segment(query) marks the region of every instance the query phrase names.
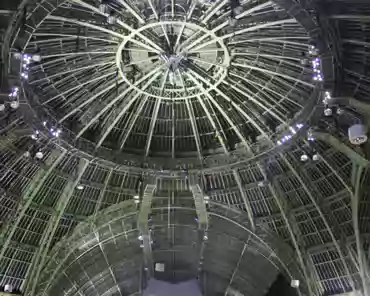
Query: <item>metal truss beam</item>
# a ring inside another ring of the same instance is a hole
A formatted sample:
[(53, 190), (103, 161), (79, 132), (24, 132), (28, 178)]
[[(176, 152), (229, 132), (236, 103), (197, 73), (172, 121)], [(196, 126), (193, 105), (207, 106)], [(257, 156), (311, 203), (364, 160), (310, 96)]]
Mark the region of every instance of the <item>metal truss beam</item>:
[(305, 171), (295, 164), (290, 162), (284, 155), (280, 154), (282, 158), (299, 182), (311, 201), (317, 211), (325, 226), (329, 234), (342, 263), (351, 285), (352, 289), (355, 290), (355, 286), (354, 281), (350, 272), (347, 265), (343, 252), (347, 250), (345, 244), (343, 240), (338, 241), (334, 235), (333, 229), (335, 229), (337, 233), (342, 234), (340, 227), (335, 222), (335, 217), (333, 220), (332, 214), (329, 209), (322, 205), (324, 199), (318, 198), (322, 195), (318, 192), (320, 192), (316, 187), (316, 185), (311, 182), (309, 177)]
[(363, 176), (364, 170), (365, 170), (363, 166), (353, 163), (353, 168), (352, 172), (351, 181), (354, 191), (351, 199), (351, 203), (353, 224), (356, 242), (357, 256), (359, 271), (362, 282), (362, 287), (364, 295), (369, 295), (369, 286), (370, 282), (368, 277), (369, 273), (369, 267), (366, 261), (366, 256), (364, 252), (363, 245), (361, 238), (360, 230), (359, 225), (359, 211), (360, 193), (361, 181)]
[(79, 183), (85, 171), (89, 164), (89, 161), (85, 159), (81, 159), (78, 165), (75, 178), (68, 180), (60, 197), (56, 206), (56, 211), (49, 220), (40, 242), (40, 246), (35, 256), (31, 265), (31, 273), (28, 278), (28, 281), (25, 286), (25, 291), (29, 292), (33, 295), (37, 286), (38, 280), (45, 262), (48, 252), (53, 241), (54, 237), (59, 225), (61, 219), (65, 212), (65, 210), (68, 205), (71, 198), (76, 187)]
[(154, 270), (152, 254), (151, 241), (151, 237), (148, 226), (148, 221), (149, 215), (151, 211), (151, 205), (154, 193), (156, 188), (156, 184), (146, 184), (144, 189), (142, 192), (142, 198), (141, 202), (140, 211), (138, 215), (138, 219), (137, 224), (142, 237), (144, 258), (145, 267), (148, 268), (149, 276), (151, 276), (154, 274)]
[(289, 233), (291, 237), (293, 245), (297, 253), (299, 263), (300, 263), (307, 284), (309, 295), (319, 294), (321, 289), (315, 284), (320, 282), (314, 279), (313, 266), (309, 260), (306, 250), (305, 243), (304, 241), (293, 211), (292, 206), (288, 199), (284, 197), (284, 195), (275, 177), (268, 185), (268, 186), (281, 213), (283, 219), (287, 227)]
[(157, 99), (155, 103), (154, 109), (152, 117), (150, 124), (148, 135), (145, 147), (145, 156), (148, 156), (150, 148), (152, 138), (154, 130), (155, 125), (157, 120), (157, 118), (161, 104), (161, 99)]
[(236, 265), (229, 282), (227, 288), (225, 290), (224, 296), (230, 295), (229, 292), (229, 290), (232, 285), (234, 279), (241, 263), (243, 256), (246, 250), (249, 243), (250, 238), (250, 236), (245, 244), (244, 242), (244, 245), (238, 260)]
[(131, 114), (130, 118), (126, 124), (126, 125), (120, 137), (121, 141), (120, 139), (121, 144), (120, 145), (120, 149), (124, 149), (123, 148), (132, 130), (135, 125), (138, 118), (148, 100), (149, 96), (145, 96), (140, 102), (140, 104), (137, 109), (135, 113), (136, 114)]
[(27, 189), (19, 206), (17, 210), (18, 215), (16, 219), (13, 224), (8, 224), (2, 232), (1, 231), (0, 239), (2, 243), (2, 247), (0, 255), (0, 260), (2, 259), (7, 249), (10, 244), (15, 233), (25, 214), (27, 210), (32, 204), (34, 199), (46, 181), (49, 176), (57, 166), (63, 159), (67, 152), (66, 150), (61, 151), (54, 150), (46, 161), (46, 164), (51, 166), (46, 171), (41, 169), (35, 176), (33, 180)]
[(95, 207), (93, 217), (93, 221), (95, 221), (96, 217), (98, 214), (107, 188), (111, 177), (113, 172), (113, 169), (110, 169), (105, 179), (103, 188), (101, 190)]
[(185, 102), (188, 112), (190, 119), (193, 132), (198, 154), (199, 161), (202, 161), (201, 144), (199, 133), (196, 122), (193, 108), (189, 100), (185, 100)]
[(357, 164), (363, 166), (369, 166), (370, 162), (370, 160), (369, 160), (365, 158), (349, 147), (341, 141), (332, 135), (328, 133), (324, 132), (315, 131), (311, 134), (317, 139), (325, 142), (328, 144), (344, 154), (353, 161)]
[(235, 169), (234, 168), (233, 173), (234, 177), (238, 186), (239, 191), (242, 197), (245, 206), (251, 226), (251, 228), (254, 232), (255, 228), (255, 223), (253, 214), (251, 206), (243, 188), (243, 187), (239, 172)]

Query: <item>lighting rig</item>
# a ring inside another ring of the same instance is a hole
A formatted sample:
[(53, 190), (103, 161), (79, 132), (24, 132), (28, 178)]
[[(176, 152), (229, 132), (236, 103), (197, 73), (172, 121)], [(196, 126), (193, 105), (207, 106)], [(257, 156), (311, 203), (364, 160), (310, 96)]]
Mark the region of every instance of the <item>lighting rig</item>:
[[(14, 110), (18, 108), (19, 106), (19, 87), (13, 87), (11, 91), (8, 96), (10, 99), (9, 104), (10, 108)], [(0, 112), (4, 111), (6, 110), (6, 106), (4, 101), (1, 105), (0, 103)]]
[[(313, 76), (313, 81), (318, 82), (323, 82), (324, 80), (321, 67), (321, 60), (319, 55), (319, 51), (315, 45), (311, 44), (308, 48), (308, 55), (311, 60)], [(278, 145), (281, 145), (286, 142), (293, 138), (297, 131), (303, 127), (303, 124), (297, 124), (294, 126), (289, 127), (289, 132), (285, 135), (279, 140), (277, 142)], [(331, 98), (331, 94), (329, 91), (325, 91), (323, 101), (322, 101), (325, 106), (324, 112), (325, 116), (332, 116), (332, 109), (328, 107), (328, 102)], [(309, 160), (307, 155), (302, 155), (301, 161)], [(307, 64), (308, 60), (305, 58), (301, 60), (301, 64)], [(312, 135), (308, 137), (308, 140), (314, 140)], [(315, 155), (314, 159), (315, 161), (317, 157)], [(303, 52), (304, 58), (306, 56)]]

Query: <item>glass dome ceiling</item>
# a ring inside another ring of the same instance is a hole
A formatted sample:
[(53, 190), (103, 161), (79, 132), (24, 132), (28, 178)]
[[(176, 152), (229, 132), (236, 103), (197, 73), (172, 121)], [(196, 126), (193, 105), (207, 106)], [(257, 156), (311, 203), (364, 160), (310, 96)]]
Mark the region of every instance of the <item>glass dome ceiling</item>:
[[(307, 61), (310, 37), (300, 22), (270, 1), (247, 1), (242, 3), (243, 11), (234, 17), (237, 21), (234, 26), (230, 26), (230, 12), (228, 0), (215, 3), (186, 2), (176, 1), (168, 4), (114, 1), (105, 3), (103, 13), (98, 1), (67, 1), (51, 11), (32, 29), (24, 49), (29, 52), (39, 51), (43, 62), (31, 64), (28, 75), (29, 85), (37, 96), (37, 103), (47, 110), (55, 120), (53, 124), (61, 128), (66, 139), (71, 143), (85, 143), (89, 150), (120, 151), (142, 157), (199, 158), (214, 154), (226, 154), (236, 149), (247, 151), (256, 150), (257, 141), (275, 142), (276, 133), (307, 117), (303, 111), (311, 110), (317, 99), (311, 62)], [(35, 13), (45, 8), (40, 6), (35, 8)], [(114, 18), (114, 24), (108, 24), (109, 18)], [(77, 144), (80, 149), (85, 145)]]
[(294, 289), (300, 295), (335, 295), (347, 293), (369, 294), (369, 145), (354, 146), (348, 141), (347, 130), (354, 123), (367, 124), (370, 115), (369, 102), (368, 16), (370, 6), (362, 0), (331, 0), (316, 2), (286, 0), (241, 2), (242, 9), (236, 9), (239, 2), (159, 1), (104, 1), (10, 0), (0, 2), (1, 52), (2, 57), (0, 155), (0, 286), (8, 285), (30, 296), (111, 296), (141, 295), (151, 277), (175, 283), (195, 278), (203, 295), (245, 295), (264, 296), (280, 274), (300, 285)]

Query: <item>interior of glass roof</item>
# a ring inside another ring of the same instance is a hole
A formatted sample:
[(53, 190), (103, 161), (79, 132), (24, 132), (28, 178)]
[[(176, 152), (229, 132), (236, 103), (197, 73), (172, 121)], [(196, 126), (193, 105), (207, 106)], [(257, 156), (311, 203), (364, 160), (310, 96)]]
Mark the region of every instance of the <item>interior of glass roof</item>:
[(364, 0), (0, 0), (0, 295), (55, 296), (325, 296), (333, 295), (370, 296), (370, 145), (368, 140), (370, 119), (370, 1)]

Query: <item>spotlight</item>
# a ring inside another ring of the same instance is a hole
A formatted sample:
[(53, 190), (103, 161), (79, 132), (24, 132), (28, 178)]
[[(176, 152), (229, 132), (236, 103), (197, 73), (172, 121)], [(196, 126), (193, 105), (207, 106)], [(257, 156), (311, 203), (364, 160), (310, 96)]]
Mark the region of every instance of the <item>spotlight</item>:
[(4, 288), (4, 292), (12, 293), (13, 289), (12, 285), (8, 284), (6, 284)]
[(143, 240), (143, 236), (141, 234), (139, 237), (138, 235), (138, 240)]
[(302, 162), (306, 162), (308, 160), (308, 156), (305, 154), (301, 155), (300, 161), (301, 160)]
[(10, 103), (10, 107), (13, 109), (17, 109), (19, 106), (19, 102), (17, 101), (13, 101)]
[(41, 151), (38, 151), (35, 155), (37, 159), (42, 159), (44, 155), (43, 154)]
[(259, 181), (258, 183), (258, 187), (264, 187), (264, 182), (263, 181)]
[(32, 60), (35, 62), (40, 62), (41, 60), (41, 55), (39, 54), (35, 54), (32, 56)]
[(293, 279), (292, 281), (291, 279), (291, 287), (296, 288), (298, 288), (300, 283), (299, 280), (297, 280)]
[(0, 112), (3, 112), (5, 109), (5, 105), (4, 104), (0, 104)]
[(314, 161), (318, 161), (319, 159), (319, 155), (318, 154), (314, 154), (312, 157), (313, 162)]
[(29, 151), (25, 151), (23, 154), (24, 157), (29, 158), (30, 156), (30, 152)]
[(84, 188), (84, 186), (80, 184), (80, 185), (77, 186), (76, 189), (81, 190), (85, 189)]
[(330, 108), (326, 108), (324, 111), (324, 115), (327, 116), (331, 116), (332, 114), (332, 109)]
[(32, 133), (31, 137), (33, 140), (37, 140), (37, 135), (33, 134)]
[(348, 135), (350, 142), (354, 145), (359, 145), (363, 144), (368, 140), (366, 128), (364, 125), (360, 124), (354, 124), (356, 125), (352, 125), (348, 130)]
[(135, 200), (139, 200), (139, 195), (135, 195), (134, 198)]
[(203, 238), (205, 241), (208, 240), (208, 236), (206, 235), (205, 234)]

